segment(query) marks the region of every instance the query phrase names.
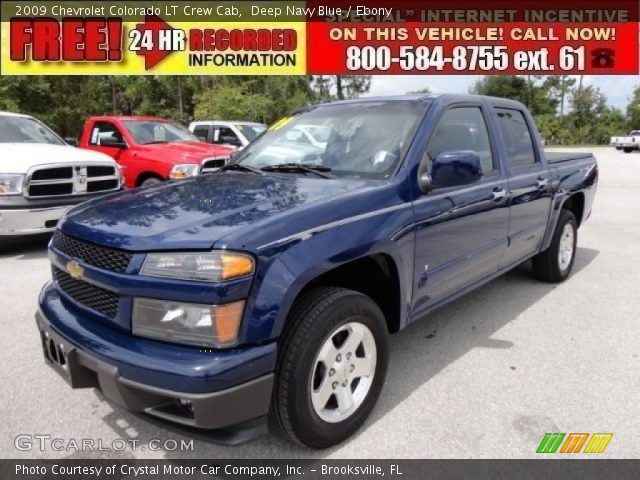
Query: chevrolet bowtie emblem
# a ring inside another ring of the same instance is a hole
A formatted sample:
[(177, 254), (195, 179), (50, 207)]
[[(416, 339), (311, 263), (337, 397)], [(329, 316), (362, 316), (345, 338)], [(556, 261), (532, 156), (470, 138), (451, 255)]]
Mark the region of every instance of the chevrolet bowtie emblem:
[(84, 272), (84, 269), (75, 261), (69, 261), (66, 265), (66, 266), (67, 271), (71, 277), (75, 279), (79, 279), (83, 276)]

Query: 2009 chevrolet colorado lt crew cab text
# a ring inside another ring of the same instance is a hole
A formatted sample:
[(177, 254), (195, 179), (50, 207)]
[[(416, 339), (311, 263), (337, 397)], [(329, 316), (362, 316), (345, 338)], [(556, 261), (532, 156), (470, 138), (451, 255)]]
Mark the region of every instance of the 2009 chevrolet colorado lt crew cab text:
[[(591, 154), (544, 154), (531, 115), (521, 103), (495, 98), (461, 95), (372, 98), (316, 106), (276, 124), (217, 173), (180, 182), (127, 191), (76, 207), (63, 218), (50, 246), (53, 280), (42, 289), (37, 316), (46, 361), (75, 387), (99, 387), (110, 400), (128, 408), (193, 427), (258, 431), (268, 423), (278, 433), (309, 447), (324, 448), (344, 440), (362, 426), (382, 390), (388, 361), (388, 335), (532, 257), (534, 274), (544, 281), (560, 282), (569, 276), (575, 258), (578, 227), (589, 217), (597, 185), (597, 164)], [(309, 149), (293, 163), (286, 153), (296, 149), (297, 125), (314, 125), (331, 130), (324, 149)]]

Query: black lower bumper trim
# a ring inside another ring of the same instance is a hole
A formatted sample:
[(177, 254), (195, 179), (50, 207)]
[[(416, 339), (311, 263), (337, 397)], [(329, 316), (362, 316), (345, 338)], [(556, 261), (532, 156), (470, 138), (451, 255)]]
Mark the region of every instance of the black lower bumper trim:
[(71, 344), (55, 332), (38, 312), (36, 319), (41, 335), (44, 356), (47, 363), (67, 381), (72, 388), (99, 388), (107, 399), (130, 410), (147, 413), (163, 420), (174, 422), (189, 427), (204, 429), (220, 429), (242, 424), (268, 415), (274, 379), (273, 372), (237, 386), (220, 391), (208, 393), (192, 393), (178, 392), (159, 388), (127, 379), (121, 376), (117, 367), (96, 358)]

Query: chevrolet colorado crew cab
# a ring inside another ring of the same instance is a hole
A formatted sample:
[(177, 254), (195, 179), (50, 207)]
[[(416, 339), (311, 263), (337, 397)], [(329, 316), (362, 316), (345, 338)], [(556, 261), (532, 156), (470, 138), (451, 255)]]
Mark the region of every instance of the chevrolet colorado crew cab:
[(174, 121), (152, 117), (130, 116), (104, 116), (90, 118), (86, 123), (79, 142), (81, 148), (101, 152), (115, 159), (123, 170), (126, 188), (152, 185), (167, 180), (180, 180), (201, 174), (212, 173), (225, 164), (236, 148), (228, 146), (208, 144), (200, 141), (186, 128)]
[[(213, 175), (119, 193), (75, 207), (62, 219), (50, 246), (53, 280), (43, 288), (36, 317), (46, 361), (75, 388), (99, 387), (107, 398), (130, 409), (184, 425), (226, 432), (225, 440), (265, 431), (267, 423), (277, 433), (308, 447), (325, 448), (346, 439), (360, 427), (371, 412), (382, 389), (389, 358), (388, 336), (436, 309), (531, 258), (535, 276), (547, 282), (561, 282), (569, 276), (575, 259), (578, 229), (590, 215), (598, 178), (597, 162), (590, 153), (544, 153), (532, 117), (522, 104), (504, 99), (464, 95), (431, 95), (363, 99), (315, 106), (280, 121)], [(292, 158), (299, 124), (331, 130), (324, 147)]]
[(0, 111), (0, 243), (28, 236), (42, 234), (55, 230), (58, 221), (67, 208), (105, 193), (116, 191), (121, 188), (121, 175), (116, 163), (104, 154), (82, 150), (72, 147), (45, 125), (31, 116)]

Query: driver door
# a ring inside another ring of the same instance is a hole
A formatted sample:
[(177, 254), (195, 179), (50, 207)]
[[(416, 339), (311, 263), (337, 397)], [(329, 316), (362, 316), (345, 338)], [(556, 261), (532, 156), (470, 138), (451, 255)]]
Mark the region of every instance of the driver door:
[(441, 152), (459, 150), (472, 150), (478, 153), (482, 162), (483, 176), (477, 183), (433, 190), (418, 197), (413, 204), (417, 227), (416, 232), (413, 315), (419, 316), (422, 311), (437, 304), (497, 271), (501, 257), (507, 245), (509, 213), (507, 198), (507, 181), (501, 169), (496, 146), (492, 144), (485, 104), (470, 104), (464, 103), (444, 110), (428, 142), (423, 159), (424, 168), (429, 173), (433, 159)]

